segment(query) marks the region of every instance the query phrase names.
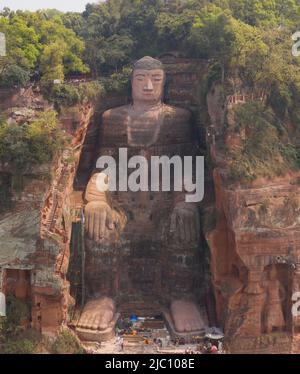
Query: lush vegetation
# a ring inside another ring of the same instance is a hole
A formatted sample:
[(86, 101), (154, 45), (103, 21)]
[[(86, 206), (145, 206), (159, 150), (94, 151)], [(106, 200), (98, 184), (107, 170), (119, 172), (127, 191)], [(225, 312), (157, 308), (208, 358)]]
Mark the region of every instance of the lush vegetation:
[(32, 329), (24, 329), (22, 326), (22, 322), (27, 320), (28, 321), (30, 317), (30, 311), (29, 306), (26, 302), (16, 298), (13, 296), (7, 296), (7, 318), (0, 318), (0, 353), (11, 354), (31, 354), (35, 352), (39, 343), (40, 343), (42, 338), (40, 333)]
[(25, 81), (28, 74), (37, 76), (46, 82), (56, 79), (63, 79), (66, 74), (83, 73), (90, 71), (96, 77), (122, 69), (127, 63), (146, 54), (155, 55), (174, 49), (188, 56), (212, 59), (218, 62), (226, 74), (236, 72), (252, 83), (261, 80), (272, 79), (271, 73), (278, 74), (277, 67), (266, 66), (265, 72), (268, 77), (262, 73), (260, 68), (266, 65), (266, 61), (274, 61), (274, 53), (280, 62), (281, 52), (278, 47), (284, 48), (284, 42), (288, 41), (288, 48), (291, 49), (291, 32), (296, 31), (300, 23), (300, 6), (298, 0), (253, 0), (249, 1), (243, 0), (176, 0), (167, 2), (162, 0), (109, 0), (93, 4), (88, 4), (82, 14), (69, 12), (64, 14), (54, 10), (49, 10), (34, 12), (12, 12), (5, 8), (0, 15), (0, 30), (6, 34), (8, 43), (8, 55), (2, 74), (13, 74)]
[(31, 78), (40, 79), (45, 86), (57, 79), (63, 80), (66, 75), (91, 72), (94, 77), (103, 77), (122, 70), (129, 62), (146, 54), (155, 55), (174, 49), (187, 56), (211, 59), (212, 66), (219, 65), (222, 79), (233, 76), (238, 77), (249, 85), (261, 84), (272, 88), (275, 98), (284, 106), (292, 105), (291, 97), (299, 92), (299, 62), (290, 54), (292, 43), (291, 36), (300, 23), (300, 6), (298, 0), (253, 0), (249, 1), (243, 0), (210, 1), (206, 0), (176, 0), (168, 2), (161, 0), (108, 0), (97, 4), (88, 4), (84, 13), (63, 13), (53, 10), (33, 12), (14, 12), (4, 9), (0, 15), (0, 30), (6, 34), (8, 55), (1, 62), (0, 76), (2, 85), (24, 85)]
[[(48, 89), (48, 91), (44, 93), (48, 100), (54, 104), (55, 109), (59, 112), (61, 111), (61, 108), (75, 105), (79, 103), (96, 102), (100, 97), (104, 96), (107, 91), (104, 83), (97, 81), (83, 82), (76, 86), (69, 83), (51, 85)], [(107, 81), (112, 81), (109, 77)]]
[[(216, 81), (223, 85), (224, 96), (239, 91), (240, 87), (251, 89), (263, 88), (269, 95), (266, 110), (248, 106), (244, 110), (255, 128), (251, 129), (251, 124), (244, 123), (246, 134), (259, 134), (266, 144), (249, 140), (240, 149), (233, 152), (232, 171), (233, 178), (243, 178), (250, 180), (260, 175), (277, 175), (287, 166), (294, 166), (297, 159), (294, 146), (290, 140), (291, 135), (283, 135), (285, 123), (289, 122), (297, 129), (300, 118), (300, 58), (295, 58), (291, 53), (293, 42), (291, 35), (300, 28), (300, 4), (298, 0), (108, 0), (88, 5), (83, 13), (64, 13), (54, 10), (46, 10), (35, 12), (11, 11), (5, 8), (0, 15), (0, 32), (4, 32), (7, 38), (7, 57), (0, 59), (0, 86), (24, 86), (31, 80), (39, 82), (47, 98), (53, 102), (57, 111), (63, 107), (87, 101), (113, 91), (127, 92), (131, 61), (146, 55), (157, 56), (166, 51), (174, 50), (187, 57), (209, 60), (209, 71), (207, 75), (207, 89)], [(37, 126), (8, 126), (2, 124), (0, 128), (0, 159), (12, 162), (18, 166), (31, 158), (35, 161), (47, 161), (47, 155), (52, 154), (54, 144), (49, 144), (38, 131)], [(54, 80), (62, 81), (66, 78), (73, 78), (87, 73), (94, 81), (74, 85), (67, 81), (63, 84), (53, 84)], [(237, 119), (244, 116), (241, 110), (236, 113)], [(270, 119), (271, 108), (276, 119)], [(49, 134), (51, 130), (43, 128), (42, 132)], [(269, 168), (268, 160), (273, 162), (274, 166)], [(277, 144), (272, 148), (271, 141)], [(258, 161), (264, 155), (264, 160)]]
[(84, 49), (84, 42), (78, 38), (73, 30), (65, 27), (61, 18), (59, 15), (48, 15), (41, 12), (11, 12), (5, 8), (0, 18), (0, 31), (6, 35), (7, 43), (7, 58), (3, 59), (1, 68), (2, 72), (2, 85), (23, 85), (26, 80), (30, 76), (35, 76), (41, 79), (42, 83), (46, 84), (56, 79), (64, 80), (65, 74), (76, 73), (86, 73), (90, 69), (82, 62), (82, 57)]
[(85, 352), (84, 348), (81, 346), (80, 342), (76, 339), (72, 333), (67, 330), (64, 330), (58, 335), (56, 339), (51, 346), (50, 351), (51, 349), (51, 353), (56, 354), (84, 354)]
[(244, 131), (244, 138), (239, 146), (233, 147), (230, 151), (232, 159), (231, 166), (231, 176), (234, 181), (251, 181), (255, 179), (259, 176), (263, 177), (270, 178), (283, 174), (288, 170), (299, 168), (299, 151), (289, 138), (288, 132), (271, 110), (260, 103), (247, 103), (236, 107), (235, 118), (236, 127), (235, 131), (239, 132)]
[(3, 120), (0, 124), (0, 162), (4, 164), (9, 163), (11, 170), (16, 174), (23, 173), (31, 166), (37, 164), (49, 162), (56, 151), (62, 148), (66, 140), (66, 135), (60, 127), (57, 118), (57, 113), (53, 110), (47, 110), (40, 113), (30, 123), (16, 124), (18, 123), (9, 124)]
[(66, 76), (89, 73), (95, 78), (106, 78), (106, 84), (113, 86), (116, 76), (107, 83), (107, 78), (113, 73), (120, 74), (132, 60), (147, 54), (155, 56), (170, 50), (176, 50), (188, 57), (208, 58), (215, 73), (214, 79), (238, 78), (248, 86), (264, 86), (272, 91), (272, 103), (281, 115), (286, 109), (294, 110), (294, 117), (298, 119), (300, 115), (294, 100), (299, 98), (300, 77), (299, 70), (299, 59), (295, 59), (291, 54), (292, 42), (291, 35), (298, 29), (300, 22), (300, 3), (296, 0), (225, 0), (176, 0), (167, 2), (163, 0), (109, 0), (87, 5), (83, 13), (63, 13), (53, 10), (33, 12), (11, 11), (5, 8), (0, 15), (0, 32), (5, 32), (7, 39), (7, 58), (1, 59), (0, 76), (0, 84), (6, 86), (23, 86), (31, 79), (38, 79), (46, 88), (46, 92), (52, 97), (73, 102), (80, 99), (69, 87), (49, 88), (55, 79), (63, 81)]
[(82, 354), (86, 352), (78, 340), (67, 330), (62, 331), (56, 338), (51, 340), (41, 335), (41, 333), (34, 329), (28, 328), (27, 324), (30, 318), (30, 306), (28, 303), (13, 296), (7, 296), (7, 317), (0, 318), (0, 354), (31, 354), (41, 352), (60, 354)]

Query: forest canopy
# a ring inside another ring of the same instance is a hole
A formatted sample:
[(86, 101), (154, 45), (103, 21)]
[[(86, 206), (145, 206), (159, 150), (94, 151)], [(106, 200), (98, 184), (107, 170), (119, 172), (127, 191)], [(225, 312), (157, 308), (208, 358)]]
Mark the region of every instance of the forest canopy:
[(130, 0), (109, 0), (87, 5), (83, 13), (62, 13), (53, 9), (34, 12), (24, 11), (11, 11), (6, 8), (0, 13), (0, 32), (6, 33), (8, 57), (1, 64), (0, 76), (3, 84), (23, 85), (32, 77), (47, 82), (57, 79), (63, 80), (66, 75), (89, 73), (96, 77), (118, 71), (131, 61), (145, 55), (155, 56), (170, 50), (175, 50), (188, 57), (211, 59), (218, 62), (225, 76), (232, 73), (239, 74), (250, 83), (262, 81), (272, 84), (271, 80), (283, 74), (278, 67), (270, 67), (270, 60), (280, 59), (286, 45), (290, 50), (292, 43), (291, 36), (300, 26), (300, 3), (296, 0)]
[[(300, 114), (300, 59), (292, 55), (293, 40), (291, 35), (300, 30), (300, 0), (108, 0), (86, 5), (84, 13), (63, 13), (53, 9), (35, 11), (15, 11), (5, 8), (0, 12), (0, 32), (5, 34), (7, 42), (7, 55), (0, 58), (0, 87), (24, 87), (31, 82), (38, 83), (47, 99), (54, 104), (54, 108), (59, 112), (62, 107), (96, 98), (107, 93), (126, 89), (131, 71), (130, 66), (133, 61), (146, 55), (156, 56), (175, 50), (177, 55), (189, 58), (204, 59), (208, 62), (207, 91), (216, 81), (223, 87), (224, 96), (238, 92), (241, 87), (249, 89), (263, 89), (268, 95), (267, 109), (248, 106), (236, 112), (236, 121), (242, 123), (245, 118), (251, 118), (251, 123), (244, 122), (244, 127), (250, 135), (258, 131), (256, 127), (261, 125), (263, 138), (268, 138), (269, 153), (265, 151), (266, 143), (246, 142), (233, 156), (232, 170), (236, 179), (255, 179), (259, 164), (263, 174), (267, 164), (258, 162), (262, 155), (269, 155), (270, 163), (275, 157), (283, 159), (281, 166), (294, 165), (299, 161), (300, 152), (290, 147), (289, 138), (280, 145), (282, 134), (277, 130), (278, 122), (291, 122), (294, 128), (299, 128)], [(31, 155), (33, 151), (36, 157), (32, 162), (42, 161), (56, 149), (47, 139), (52, 130), (38, 123), (30, 127), (12, 128), (4, 122), (0, 125), (0, 158), (7, 157), (7, 150), (15, 149), (15, 145), (26, 144), (20, 151), (11, 152), (16, 156), (13, 161), (18, 165), (19, 153)], [(92, 80), (75, 87), (67, 81), (69, 77), (83, 76)], [(268, 108), (275, 114), (276, 122), (270, 119)], [(274, 141), (279, 147), (272, 148)], [(53, 84), (58, 81), (65, 84)]]

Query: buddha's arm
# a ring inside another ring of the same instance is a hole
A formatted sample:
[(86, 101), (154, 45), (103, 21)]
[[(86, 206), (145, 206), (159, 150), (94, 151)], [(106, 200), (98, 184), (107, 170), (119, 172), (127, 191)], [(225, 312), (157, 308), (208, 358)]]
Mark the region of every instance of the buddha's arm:
[[(183, 154), (185, 156), (193, 156), (193, 176), (187, 175), (184, 174), (184, 181), (189, 180), (189, 184), (196, 182), (194, 191), (190, 192), (186, 191), (183, 185), (183, 191), (177, 192), (174, 193), (174, 208), (172, 213), (170, 230), (172, 235), (174, 235), (176, 240), (187, 243), (198, 243), (200, 236), (200, 226), (199, 201), (196, 200), (200, 194), (200, 183), (205, 181), (199, 181), (199, 176), (194, 175), (200, 170), (196, 170), (195, 157), (198, 152), (197, 146), (191, 142), (190, 145)], [(189, 202), (187, 198), (189, 195), (194, 197), (194, 202)]]
[(112, 200), (109, 191), (103, 192), (97, 186), (97, 178), (100, 174), (96, 173), (91, 178), (87, 186), (85, 197), (87, 203), (85, 207), (85, 220), (86, 218), (85, 226), (88, 236), (96, 242), (100, 242), (107, 237), (107, 231), (115, 230), (119, 233), (122, 231), (126, 223), (126, 215)]
[(171, 216), (171, 220), (170, 231), (176, 241), (188, 243), (198, 243), (200, 236), (200, 226), (199, 207), (199, 203), (190, 202), (186, 202), (182, 197), (179, 201), (175, 202), (175, 206)]
[[(86, 229), (89, 237), (94, 240), (99, 242), (111, 232), (115, 231), (119, 233), (122, 231), (126, 223), (126, 216), (124, 212), (113, 200), (109, 191), (103, 192), (97, 188), (97, 177), (100, 173), (96, 173), (91, 178), (86, 188), (85, 199), (87, 203), (85, 207)], [(123, 144), (120, 144), (120, 134), (123, 134), (122, 129), (126, 119), (126, 111), (124, 106), (119, 108), (111, 109), (105, 112), (102, 117), (102, 124), (100, 128), (100, 137), (99, 142), (101, 150), (101, 154), (106, 154), (107, 148), (111, 151), (113, 155), (118, 153), (118, 148)]]

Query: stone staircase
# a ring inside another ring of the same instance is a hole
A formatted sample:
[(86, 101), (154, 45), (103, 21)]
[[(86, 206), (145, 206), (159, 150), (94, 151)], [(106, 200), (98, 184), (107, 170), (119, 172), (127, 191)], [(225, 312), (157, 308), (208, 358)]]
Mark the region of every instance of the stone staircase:
[(125, 335), (123, 336), (124, 342), (124, 346), (133, 346), (140, 345), (144, 343), (144, 338), (142, 336), (138, 335)]

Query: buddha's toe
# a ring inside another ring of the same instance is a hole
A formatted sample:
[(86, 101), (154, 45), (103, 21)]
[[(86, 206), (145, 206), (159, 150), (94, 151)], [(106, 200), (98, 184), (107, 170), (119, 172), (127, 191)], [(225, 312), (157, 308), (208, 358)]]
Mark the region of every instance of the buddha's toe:
[(105, 310), (101, 317), (99, 325), (99, 328), (102, 330), (106, 329), (111, 321), (113, 317), (113, 312), (111, 310), (107, 310), (106, 312)]

